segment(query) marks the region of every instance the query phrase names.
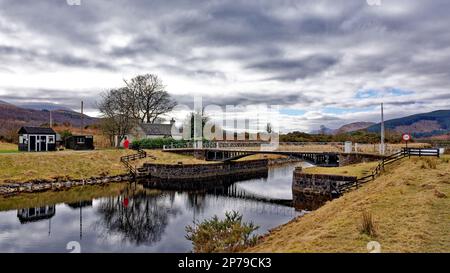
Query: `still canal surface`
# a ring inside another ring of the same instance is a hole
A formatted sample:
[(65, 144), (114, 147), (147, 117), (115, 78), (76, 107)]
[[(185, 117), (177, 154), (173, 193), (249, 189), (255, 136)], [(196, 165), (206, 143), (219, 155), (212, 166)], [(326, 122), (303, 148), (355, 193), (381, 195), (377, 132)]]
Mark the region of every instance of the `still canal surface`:
[(303, 213), (295, 210), (292, 206), (283, 204), (283, 200), (292, 199), (292, 178), (294, 167), (308, 163), (299, 163), (270, 168), (267, 177), (237, 182), (225, 188), (193, 193), (189, 192), (159, 191), (145, 188), (141, 185), (127, 186), (121, 194), (115, 196), (30, 208), (23, 208), (0, 212), (0, 252), (70, 252), (67, 248), (68, 242), (78, 242), (81, 247), (81, 252), (190, 252), (192, 248), (191, 242), (185, 239), (185, 227), (197, 221), (217, 215), (222, 218), (226, 212), (234, 210), (242, 213), (245, 221), (251, 221), (260, 227), (256, 234), (264, 234), (270, 229), (282, 224)]

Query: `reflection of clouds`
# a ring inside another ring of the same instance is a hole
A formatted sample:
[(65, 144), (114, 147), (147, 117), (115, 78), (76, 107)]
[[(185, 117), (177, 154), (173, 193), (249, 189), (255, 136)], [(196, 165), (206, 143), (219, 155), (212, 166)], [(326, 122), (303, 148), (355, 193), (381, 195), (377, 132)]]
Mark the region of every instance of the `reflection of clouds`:
[(301, 163), (292, 165), (276, 167), (269, 169), (268, 177), (265, 181), (265, 183), (261, 183), (261, 179), (250, 180), (248, 181), (237, 183), (238, 187), (248, 192), (271, 198), (282, 199), (292, 199), (292, 180), (293, 172), (296, 166), (300, 166), (307, 167), (311, 165), (310, 163)]

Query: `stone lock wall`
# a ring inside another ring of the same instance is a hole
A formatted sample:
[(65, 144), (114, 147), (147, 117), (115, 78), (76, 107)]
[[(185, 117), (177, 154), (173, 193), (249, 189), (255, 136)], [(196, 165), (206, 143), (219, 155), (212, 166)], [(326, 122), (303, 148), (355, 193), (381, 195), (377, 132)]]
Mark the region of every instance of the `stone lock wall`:
[(301, 192), (319, 194), (332, 194), (334, 189), (339, 185), (344, 183), (357, 181), (357, 177), (351, 176), (330, 175), (324, 174), (310, 174), (304, 173), (301, 167), (295, 169), (293, 176), (293, 182), (292, 186), (294, 191)]
[(292, 191), (293, 189), (293, 204), (296, 209), (301, 210), (314, 210), (318, 208), (328, 201), (336, 197), (336, 192), (333, 190), (342, 183), (352, 182), (356, 182), (357, 178), (358, 177), (320, 174), (308, 174), (303, 172), (301, 167), (295, 169), (293, 176)]
[(268, 169), (268, 159), (262, 160), (239, 161), (224, 163), (196, 164), (180, 164), (176, 165), (154, 164), (144, 164), (143, 168), (150, 178), (154, 177), (157, 178), (171, 180), (177, 180), (197, 178), (203, 178), (216, 177), (228, 175), (252, 172), (255, 172)]

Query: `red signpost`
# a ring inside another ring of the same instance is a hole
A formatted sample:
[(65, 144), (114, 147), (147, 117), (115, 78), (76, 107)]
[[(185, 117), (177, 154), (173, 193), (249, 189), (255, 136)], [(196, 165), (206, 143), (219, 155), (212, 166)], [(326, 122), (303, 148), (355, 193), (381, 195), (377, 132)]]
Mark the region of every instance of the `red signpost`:
[(411, 139), (411, 135), (409, 134), (403, 134), (402, 137), (403, 141), (407, 142), (406, 143), (406, 148), (408, 148), (408, 141), (412, 140)]

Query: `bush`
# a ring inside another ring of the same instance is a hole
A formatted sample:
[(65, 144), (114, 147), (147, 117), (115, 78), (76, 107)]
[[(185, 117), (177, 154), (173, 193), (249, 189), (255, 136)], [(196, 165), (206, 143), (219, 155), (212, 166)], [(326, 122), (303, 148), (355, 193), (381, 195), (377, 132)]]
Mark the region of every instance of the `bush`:
[(362, 215), (361, 223), (359, 229), (362, 234), (365, 234), (372, 237), (376, 237), (377, 235), (376, 227), (374, 221), (372, 214), (370, 212), (364, 211)]
[(259, 228), (252, 223), (242, 223), (242, 215), (234, 211), (225, 213), (226, 218), (220, 221), (216, 215), (210, 220), (204, 220), (202, 223), (194, 222), (194, 226), (187, 226), (186, 229), (187, 235), (185, 237), (193, 243), (193, 251), (196, 253), (228, 253), (237, 252), (250, 246), (256, 245), (257, 237), (250, 235)]
[(180, 140), (176, 140), (172, 138), (155, 138), (153, 139), (146, 139), (136, 140), (132, 142), (132, 148), (135, 149), (162, 149), (164, 145), (172, 145), (170, 144), (178, 145), (182, 145), (186, 143), (188, 141)]
[[(131, 147), (133, 149), (162, 149), (165, 144), (167, 146), (172, 144), (175, 146), (183, 146), (192, 141), (187, 140), (176, 140), (172, 138), (152, 138), (154, 139), (147, 138), (149, 139), (145, 139), (137, 140), (133, 141)], [(206, 140), (203, 140), (204, 145), (206, 145), (210, 142)]]

